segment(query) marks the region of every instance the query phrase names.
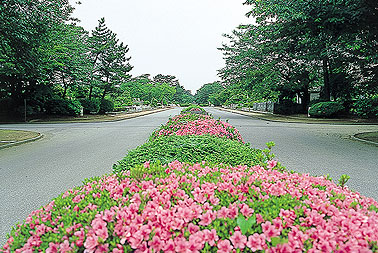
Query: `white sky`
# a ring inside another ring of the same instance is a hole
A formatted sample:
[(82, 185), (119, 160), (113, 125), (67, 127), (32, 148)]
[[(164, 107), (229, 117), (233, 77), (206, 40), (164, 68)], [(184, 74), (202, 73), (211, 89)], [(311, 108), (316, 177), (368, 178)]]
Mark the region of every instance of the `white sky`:
[(134, 67), (131, 73), (134, 76), (145, 74), (155, 75), (160, 74), (176, 76), (185, 88), (191, 90), (193, 94), (204, 84), (218, 80), (217, 70), (224, 66), (223, 54), (216, 48), (221, 47), (222, 42), (228, 41), (221, 34), (229, 33), (240, 24), (252, 23), (245, 15), (252, 6), (243, 6), (243, 0), (81, 0), (82, 5), (75, 5), (73, 0), (69, 0), (76, 8), (73, 16), (81, 20), (80, 25), (90, 32), (97, 26), (99, 18), (105, 17), (107, 26), (116, 33), (121, 41), (128, 45), (130, 49), (131, 63)]

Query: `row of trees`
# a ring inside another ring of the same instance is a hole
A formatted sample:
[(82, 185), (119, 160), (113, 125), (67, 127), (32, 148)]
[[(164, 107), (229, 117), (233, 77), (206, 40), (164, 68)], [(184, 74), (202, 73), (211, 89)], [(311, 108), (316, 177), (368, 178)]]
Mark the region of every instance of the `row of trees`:
[[(372, 107), (378, 105), (378, 2), (373, 0), (246, 0), (245, 4), (253, 6), (251, 10), (247, 15), (254, 18), (257, 24), (242, 25), (235, 29), (232, 34), (224, 35), (230, 40), (220, 48), (224, 55), (226, 66), (219, 71), (223, 87), (228, 88), (221, 93), (228, 93), (229, 104), (236, 95), (242, 100), (248, 102), (272, 100), (277, 101), (292, 101), (298, 96), (302, 99), (303, 110), (308, 107), (310, 100), (310, 92), (319, 88), (321, 93), (321, 101), (338, 100), (348, 109), (353, 108), (357, 104), (370, 99)], [(227, 103), (220, 97), (219, 103)]]
[[(129, 47), (117, 39), (117, 35), (106, 26), (104, 18), (100, 19), (98, 25), (93, 31), (89, 32), (77, 25), (78, 21), (71, 16), (73, 9), (68, 0), (47, 1), (31, 0), (5, 0), (0, 3), (0, 98), (1, 110), (14, 113), (23, 111), (24, 99), (28, 103), (29, 113), (43, 113), (55, 104), (59, 104), (63, 101), (71, 105), (72, 99), (79, 99), (93, 101), (111, 100), (117, 104), (127, 104), (131, 102), (123, 99), (144, 100), (148, 103), (166, 103), (188, 101), (192, 99), (190, 93), (183, 88), (175, 77), (171, 76), (157, 75), (152, 81), (146, 76), (132, 78), (129, 73), (132, 69), (128, 55)], [(58, 99), (60, 103), (56, 103)]]

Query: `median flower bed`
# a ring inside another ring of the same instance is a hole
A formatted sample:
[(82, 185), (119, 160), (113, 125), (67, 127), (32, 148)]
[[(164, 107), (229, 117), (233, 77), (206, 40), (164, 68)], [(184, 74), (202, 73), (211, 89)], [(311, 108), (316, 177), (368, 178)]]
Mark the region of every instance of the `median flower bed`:
[(111, 175), (89, 180), (82, 186), (65, 192), (45, 207), (31, 214), (24, 223), (14, 230), (4, 249), (10, 251), (45, 250), (49, 252), (66, 251), (109, 252), (144, 252), (148, 250), (171, 252), (230, 252), (235, 249), (243, 249), (288, 252), (298, 251), (351, 252), (358, 250), (371, 250), (377, 248), (378, 228), (377, 202), (341, 187), (322, 177), (314, 177), (304, 174), (281, 172), (259, 166), (249, 167), (209, 166), (205, 163), (190, 165), (176, 161), (166, 166), (148, 163), (134, 168), (121, 175)]
[(181, 113), (184, 114), (186, 113), (197, 114), (207, 115), (207, 113), (204, 109), (197, 105), (192, 105), (188, 107), (184, 109), (183, 109)]
[[(273, 158), (268, 149), (263, 151), (253, 149), (239, 141), (207, 135), (171, 135), (157, 137), (128, 154), (114, 169), (115, 173), (85, 180), (82, 186), (67, 191), (42, 208), (30, 214), (24, 222), (14, 227), (7, 242), (3, 247), (3, 252), (203, 252), (253, 252), (257, 251), (276, 252), (376, 252), (378, 248), (378, 202), (350, 190), (342, 184), (338, 185), (324, 177), (317, 177), (287, 171)], [(193, 160), (203, 158), (208, 160), (197, 162)], [(226, 155), (222, 156), (221, 149), (226, 150)], [(173, 160), (175, 155), (183, 161)], [(202, 155), (207, 150), (209, 154)]]
[(197, 119), (193, 120), (194, 119), (188, 120), (188, 118), (195, 118), (190, 114), (185, 114), (176, 116), (170, 120), (167, 124), (163, 126), (152, 134), (152, 139), (160, 136), (179, 135), (179, 136), (186, 135), (203, 135), (207, 134), (212, 135), (219, 137), (224, 137), (232, 140), (243, 141), (241, 136), (238, 130), (228, 123), (218, 120), (213, 119), (209, 116), (202, 116)]

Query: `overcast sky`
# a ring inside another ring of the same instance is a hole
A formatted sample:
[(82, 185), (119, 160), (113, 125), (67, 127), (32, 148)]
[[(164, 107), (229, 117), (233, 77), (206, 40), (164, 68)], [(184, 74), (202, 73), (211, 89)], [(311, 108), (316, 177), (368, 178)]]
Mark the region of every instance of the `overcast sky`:
[(243, 6), (243, 0), (81, 0), (82, 5), (75, 5), (73, 0), (69, 0), (76, 8), (74, 16), (81, 20), (80, 25), (89, 31), (96, 27), (100, 18), (105, 17), (107, 26), (118, 35), (119, 39), (130, 47), (129, 54), (132, 58), (131, 63), (134, 67), (131, 73), (134, 77), (145, 73), (153, 75), (162, 74), (167, 74), (176, 76), (185, 88), (191, 90), (193, 94), (204, 84), (218, 80), (217, 72), (224, 64), (221, 52), (216, 48), (221, 47), (223, 41), (227, 41), (221, 34), (229, 33), (240, 24), (252, 23), (245, 15), (252, 6)]

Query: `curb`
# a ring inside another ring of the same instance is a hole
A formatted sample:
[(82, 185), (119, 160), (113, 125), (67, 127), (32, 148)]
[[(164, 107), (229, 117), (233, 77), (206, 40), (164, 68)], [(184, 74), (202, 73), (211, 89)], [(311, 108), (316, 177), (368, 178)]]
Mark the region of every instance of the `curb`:
[(143, 111), (147, 113), (141, 114), (135, 113), (125, 114), (129, 117), (121, 118), (117, 118), (105, 120), (87, 121), (74, 121), (70, 122), (60, 121), (56, 121), (46, 122), (42, 121), (40, 122), (36, 121), (32, 122), (27, 122), (30, 124), (63, 124), (82, 123), (94, 123), (111, 122), (115, 122), (129, 119), (143, 116), (147, 115), (164, 111), (172, 109), (173, 108), (162, 108), (160, 109), (148, 111)]
[(89, 122), (80, 122), (83, 123), (91, 123), (108, 122), (115, 122), (130, 119), (143, 116), (149, 115), (155, 113), (161, 112), (173, 109), (174, 108), (163, 108), (161, 109), (149, 111), (144, 111), (147, 113), (135, 115), (131, 114), (127, 114), (131, 116), (129, 117), (118, 119), (111, 120), (105, 121)]
[(377, 145), (378, 147), (378, 143), (376, 142), (365, 140), (357, 137), (355, 136), (359, 134), (354, 134), (356, 135), (351, 136), (352, 139), (362, 142), (374, 145)]
[[(350, 122), (343, 122), (345, 123), (339, 122), (320, 122), (322, 121), (316, 122), (312, 121), (306, 122), (297, 121), (296, 119), (292, 119), (288, 118), (288, 121), (286, 121), (278, 119), (268, 119), (261, 117), (253, 115), (251, 115), (247, 112), (237, 110), (222, 108), (218, 107), (214, 107), (214, 108), (219, 110), (242, 115), (255, 118), (266, 121), (273, 122), (287, 123), (306, 124), (319, 124), (338, 125), (378, 125), (378, 123), (368, 123), (358, 122), (354, 123)], [(251, 112), (254, 113), (264, 114), (265, 113), (257, 112)]]
[(40, 134), (36, 137), (28, 139), (21, 141), (15, 142), (8, 144), (0, 146), (0, 150), (3, 149), (13, 146), (20, 145), (26, 143), (35, 141), (40, 139), (44, 136), (40, 133), (37, 134)]

